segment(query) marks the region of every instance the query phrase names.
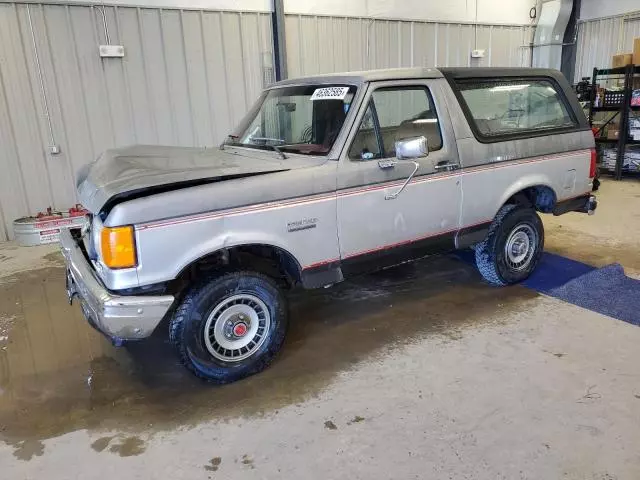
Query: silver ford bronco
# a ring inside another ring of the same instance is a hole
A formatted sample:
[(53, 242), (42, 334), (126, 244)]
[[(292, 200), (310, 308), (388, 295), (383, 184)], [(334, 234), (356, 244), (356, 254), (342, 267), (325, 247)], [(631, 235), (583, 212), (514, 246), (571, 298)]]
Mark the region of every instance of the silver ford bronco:
[(545, 234), (538, 213), (594, 212), (597, 204), (590, 191), (596, 170), (594, 140), (586, 119), (565, 78), (558, 71), (541, 69), (429, 69), (415, 68), (339, 74), (287, 80), (267, 88), (234, 132), (217, 148), (138, 146), (109, 150), (79, 173), (78, 192), (82, 203), (92, 213), (84, 229), (62, 233), (61, 242), (68, 270), (67, 289), (70, 300), (77, 296), (87, 320), (116, 343), (148, 337), (165, 318), (169, 323), (170, 339), (184, 365), (199, 377), (218, 383), (232, 382), (266, 368), (281, 347), (288, 327), (286, 291), (300, 286), (307, 289), (330, 286), (349, 276), (437, 253), (473, 247), (479, 273), (493, 285), (509, 285), (527, 278), (541, 260)]

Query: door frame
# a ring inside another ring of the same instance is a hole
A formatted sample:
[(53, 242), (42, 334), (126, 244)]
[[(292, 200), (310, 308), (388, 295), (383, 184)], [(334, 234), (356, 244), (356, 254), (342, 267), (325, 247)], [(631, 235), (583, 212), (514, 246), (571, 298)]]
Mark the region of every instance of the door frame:
[[(460, 228), (462, 205), (462, 195), (459, 178), (461, 171), (461, 164), (457, 148), (454, 129), (443, 89), (448, 87), (445, 79), (423, 79), (382, 81), (369, 83), (340, 154), (336, 181), (338, 202), (337, 221), (338, 231), (341, 232), (340, 207), (340, 197), (349, 196), (363, 190), (374, 190), (395, 189), (404, 182), (413, 168), (410, 162), (400, 161), (394, 169), (396, 175), (389, 175), (387, 179), (381, 181), (366, 178), (366, 170), (360, 169), (364, 173), (364, 177), (355, 169), (351, 179), (345, 178), (344, 166), (361, 162), (367, 162), (371, 168), (379, 169), (378, 159), (366, 160), (356, 160), (349, 158), (349, 151), (374, 93), (378, 88), (417, 86), (427, 88), (438, 119), (443, 146), (417, 162), (434, 165), (434, 157), (441, 157), (450, 163), (455, 163), (458, 168), (452, 171), (419, 170), (408, 185), (455, 177), (459, 189), (455, 227), (443, 234), (427, 235), (420, 238), (406, 239), (381, 248), (376, 248), (355, 257), (346, 256), (340, 244), (341, 265), (346, 274), (364, 271), (368, 268), (355, 268), (352, 272), (349, 264), (359, 257), (369, 257), (375, 262), (381, 262), (381, 257), (388, 257), (392, 264), (404, 261), (400, 249), (412, 258), (423, 256), (419, 252), (430, 250), (439, 251), (455, 249), (455, 237)], [(384, 196), (384, 192), (380, 190), (379, 195)], [(399, 262), (392, 259), (396, 256)]]

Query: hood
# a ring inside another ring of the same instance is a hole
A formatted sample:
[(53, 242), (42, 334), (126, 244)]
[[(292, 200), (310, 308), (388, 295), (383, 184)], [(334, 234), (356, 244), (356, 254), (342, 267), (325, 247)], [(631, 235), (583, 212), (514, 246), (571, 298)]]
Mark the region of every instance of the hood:
[(81, 204), (93, 213), (98, 213), (110, 200), (120, 198), (131, 198), (218, 181), (288, 170), (287, 162), (271, 157), (271, 152), (259, 150), (248, 152), (243, 149), (229, 148), (225, 149), (151, 146), (134, 146), (125, 148), (108, 150), (94, 162), (84, 167), (78, 174), (78, 193)]

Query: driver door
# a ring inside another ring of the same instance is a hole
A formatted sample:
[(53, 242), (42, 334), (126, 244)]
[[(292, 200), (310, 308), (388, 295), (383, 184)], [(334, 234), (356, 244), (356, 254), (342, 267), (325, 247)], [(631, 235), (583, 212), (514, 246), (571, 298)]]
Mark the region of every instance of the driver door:
[[(345, 274), (361, 272), (395, 264), (431, 253), (453, 249), (455, 235), (460, 226), (461, 191), (459, 173), (460, 166), (452, 127), (446, 106), (439, 92), (443, 79), (396, 82), (377, 82), (370, 85), (360, 111), (341, 157), (338, 172), (337, 216), (342, 267)], [(427, 141), (428, 155), (418, 158), (398, 160), (396, 156), (395, 141), (424, 135)], [(409, 178), (406, 188), (399, 191)]]

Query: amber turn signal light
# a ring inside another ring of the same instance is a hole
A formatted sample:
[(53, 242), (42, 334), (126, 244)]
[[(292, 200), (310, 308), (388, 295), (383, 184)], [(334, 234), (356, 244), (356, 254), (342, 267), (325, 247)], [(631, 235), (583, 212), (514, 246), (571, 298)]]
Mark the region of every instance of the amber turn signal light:
[(114, 269), (128, 268), (135, 267), (137, 263), (134, 233), (133, 226), (125, 226), (121, 227), (104, 227), (101, 232), (101, 247), (103, 263), (108, 267)]

